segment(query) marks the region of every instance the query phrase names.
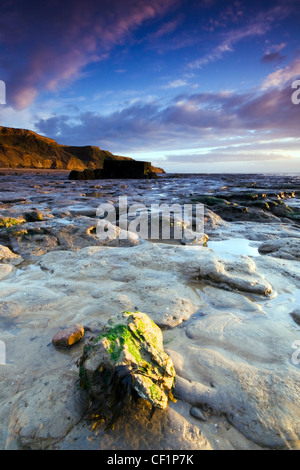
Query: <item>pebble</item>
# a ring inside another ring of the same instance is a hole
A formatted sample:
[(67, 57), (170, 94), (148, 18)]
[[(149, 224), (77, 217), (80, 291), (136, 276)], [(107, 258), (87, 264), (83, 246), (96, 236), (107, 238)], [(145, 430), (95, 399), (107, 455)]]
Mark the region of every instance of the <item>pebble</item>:
[(201, 410), (197, 407), (192, 407), (190, 410), (190, 414), (195, 418), (202, 421), (206, 421), (206, 418)]
[(84, 335), (84, 329), (83, 325), (79, 324), (75, 324), (63, 330), (58, 332), (52, 339), (52, 344), (57, 347), (68, 347), (78, 342)]

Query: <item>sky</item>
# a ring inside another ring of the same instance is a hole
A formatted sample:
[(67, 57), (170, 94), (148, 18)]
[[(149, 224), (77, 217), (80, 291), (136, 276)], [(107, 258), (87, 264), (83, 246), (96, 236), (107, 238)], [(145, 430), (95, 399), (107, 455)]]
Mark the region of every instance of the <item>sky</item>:
[(300, 172), (300, 0), (247, 1), (202, 0), (52, 0), (2, 0), (0, 7), (0, 79), (6, 86), (6, 104), (0, 104), (0, 126), (25, 128), (54, 139), (63, 145), (94, 145), (118, 155), (149, 161), (168, 172), (191, 173), (249, 173)]

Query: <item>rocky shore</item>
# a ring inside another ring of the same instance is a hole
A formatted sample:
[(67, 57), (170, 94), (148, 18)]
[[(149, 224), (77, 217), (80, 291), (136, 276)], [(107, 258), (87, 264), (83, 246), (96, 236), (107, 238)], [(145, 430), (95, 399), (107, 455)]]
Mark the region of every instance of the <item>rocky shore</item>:
[[(2, 170), (0, 177), (0, 339), (6, 347), (6, 361), (0, 365), (0, 449), (11, 449), (300, 449), (300, 338), (299, 315), (300, 293), (300, 176), (274, 176), (250, 175), (160, 175), (156, 180), (68, 180), (68, 172), (24, 171)], [(113, 429), (98, 428), (96, 434), (90, 417), (87, 391), (80, 388), (78, 361), (88, 340), (98, 334), (111, 317), (125, 311), (138, 311), (146, 314), (162, 329), (164, 348), (173, 361), (176, 373), (174, 395), (177, 401), (171, 402), (166, 410), (157, 410), (150, 421), (147, 405), (135, 403), (117, 422)], [(124, 237), (124, 229), (117, 226), (117, 238), (100, 240), (97, 234), (97, 208), (102, 202), (117, 206), (119, 196), (126, 196), (129, 204), (144, 204), (148, 209), (153, 204), (205, 204), (205, 238), (189, 244), (185, 238), (173, 240), (146, 240), (131, 232)], [(70, 348), (56, 348), (51, 340), (58, 331), (75, 324), (84, 324), (85, 336)]]

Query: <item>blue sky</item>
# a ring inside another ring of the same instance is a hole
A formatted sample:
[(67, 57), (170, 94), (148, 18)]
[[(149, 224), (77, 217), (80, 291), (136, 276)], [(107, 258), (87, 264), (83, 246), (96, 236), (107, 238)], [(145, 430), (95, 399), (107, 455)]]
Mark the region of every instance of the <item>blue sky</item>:
[(36, 1), (4, 0), (1, 4), (0, 29), (0, 79), (6, 82), (7, 96), (6, 105), (0, 105), (0, 125), (30, 129), (68, 145), (97, 145), (116, 154), (150, 161), (170, 172), (300, 172), (300, 105), (292, 104), (292, 85), (300, 76), (300, 0), (247, 1), (189, 0), (134, 0)]

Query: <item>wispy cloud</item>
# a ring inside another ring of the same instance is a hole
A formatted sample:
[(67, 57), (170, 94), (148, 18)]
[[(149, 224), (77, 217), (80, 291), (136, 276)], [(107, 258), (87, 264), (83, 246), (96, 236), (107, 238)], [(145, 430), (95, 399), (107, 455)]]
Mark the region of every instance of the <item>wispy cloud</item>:
[(221, 33), (222, 40), (217, 46), (213, 48), (211, 52), (188, 64), (191, 69), (199, 69), (208, 64), (222, 58), (225, 53), (232, 52), (234, 51), (234, 46), (240, 42), (248, 38), (262, 36), (270, 30), (271, 26), (276, 19), (285, 17), (290, 14), (290, 9), (283, 6), (277, 6), (267, 11), (259, 12), (259, 14), (245, 25), (241, 27), (233, 29), (225, 33)]
[(228, 5), (224, 7), (223, 2), (219, 2), (222, 6), (219, 14), (213, 17), (209, 18), (208, 23), (204, 27), (204, 29), (210, 32), (214, 32), (216, 30), (220, 28), (227, 28), (230, 24), (234, 23), (238, 23), (244, 15), (244, 10), (243, 6), (241, 2), (237, 0)]
[(166, 156), (166, 162), (179, 163), (187, 163), (191, 164), (204, 163), (227, 162), (259, 162), (263, 159), (265, 161), (278, 161), (285, 160), (287, 161), (296, 159), (294, 156), (281, 152), (267, 152), (261, 149), (249, 150), (248, 152), (237, 149), (233, 149), (229, 146), (225, 151), (221, 149), (213, 149), (209, 151), (201, 153), (186, 154), (180, 153)]
[(188, 85), (188, 82), (186, 80), (182, 79), (178, 79), (171, 81), (166, 85), (162, 88), (168, 89), (172, 89), (177, 88), (184, 87)]
[(176, 18), (176, 19), (166, 22), (162, 25), (160, 27), (158, 30), (148, 36), (148, 40), (155, 40), (172, 33), (176, 30), (181, 22), (181, 18)]
[[(1, 58), (5, 64), (9, 82), (9, 100), (16, 108), (21, 109), (30, 105), (41, 90), (54, 90), (58, 87), (78, 77), (85, 66), (91, 63), (105, 60), (114, 46), (121, 44), (139, 27), (146, 21), (163, 16), (178, 0), (153, 0), (149, 1), (139, 0), (105, 0), (101, 2), (90, 0), (83, 2), (79, 0), (73, 0), (42, 2), (31, 0), (30, 5), (20, 0), (14, 2), (5, 2), (1, 6), (0, 31), (0, 45), (4, 45), (8, 55)], [(9, 57), (13, 51), (13, 60)]]
[(242, 28), (240, 28), (225, 35), (225, 39), (216, 47), (212, 51), (211, 53), (205, 55), (205, 56), (194, 61), (189, 64), (189, 67), (193, 69), (199, 69), (208, 64), (222, 58), (225, 52), (232, 52), (234, 49), (234, 45), (244, 39), (253, 36), (260, 36), (266, 33), (268, 27), (264, 24), (255, 24)]

